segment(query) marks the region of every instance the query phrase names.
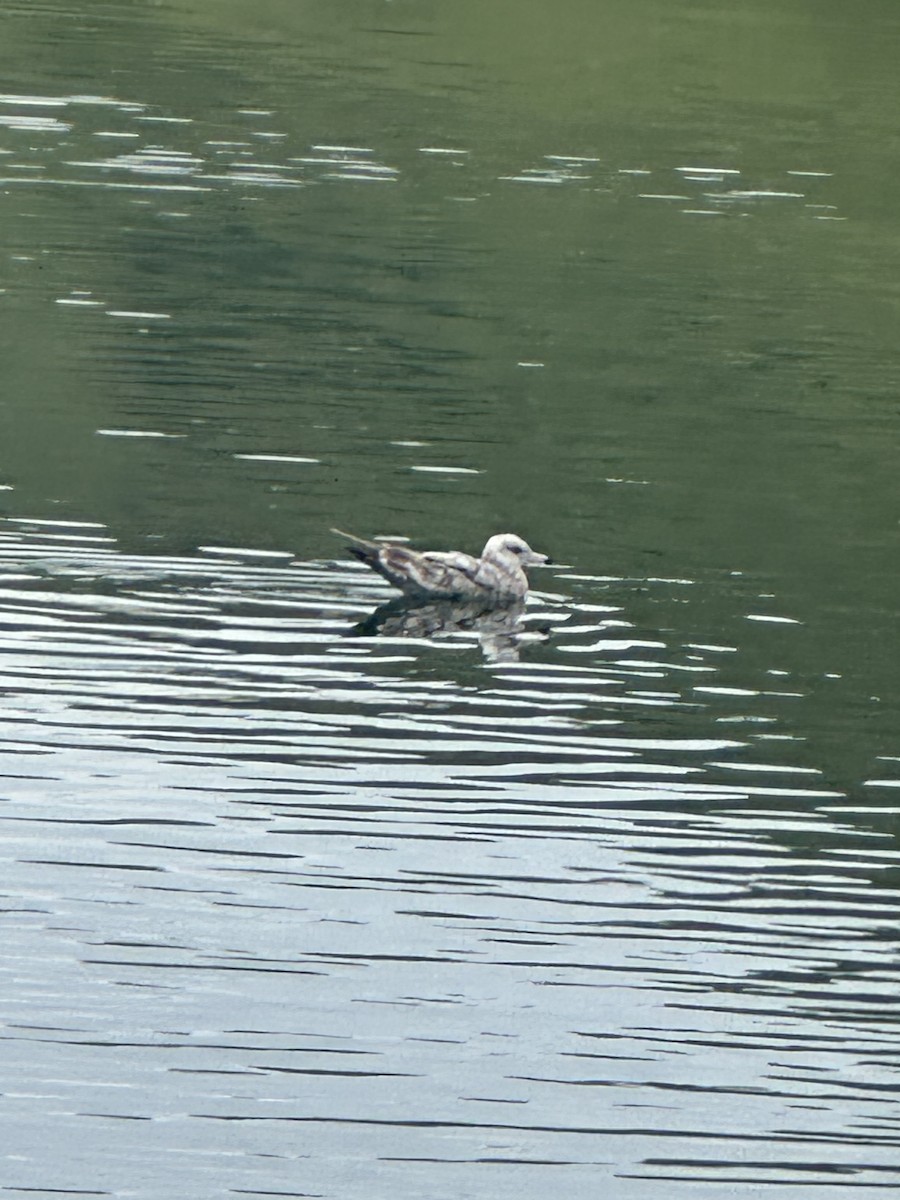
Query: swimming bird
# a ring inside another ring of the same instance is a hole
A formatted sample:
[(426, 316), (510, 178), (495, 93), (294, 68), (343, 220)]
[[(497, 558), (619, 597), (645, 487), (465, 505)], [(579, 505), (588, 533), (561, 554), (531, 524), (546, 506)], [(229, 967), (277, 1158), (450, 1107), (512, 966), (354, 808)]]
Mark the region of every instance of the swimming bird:
[(546, 564), (549, 560), (546, 555), (533, 551), (520, 536), (509, 533), (498, 534), (489, 538), (479, 558), (460, 551), (438, 551), (418, 552), (398, 543), (371, 541), (333, 528), (334, 533), (349, 540), (348, 551), (408, 596), (415, 599), (458, 598), (486, 598), (492, 603), (503, 603), (526, 597), (528, 589), (526, 568)]

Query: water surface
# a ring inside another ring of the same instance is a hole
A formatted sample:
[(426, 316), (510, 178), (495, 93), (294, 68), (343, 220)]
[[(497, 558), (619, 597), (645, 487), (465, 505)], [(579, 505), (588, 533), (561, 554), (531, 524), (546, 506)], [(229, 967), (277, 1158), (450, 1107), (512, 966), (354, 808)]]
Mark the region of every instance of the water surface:
[[(892, 5), (872, 3), (864, 23), (837, 4), (608, 3), (456, 5), (277, 3), (85, 3), (0, 9), (0, 212), (3, 216), (0, 589), (4, 979), (0, 1078), (5, 1190), (9, 1195), (543, 1197), (550, 1188), (640, 1200), (699, 1195), (837, 1198), (899, 1182), (896, 1094), (898, 694), (896, 682), (896, 195), (890, 125), (900, 26)], [(365, 626), (389, 589), (343, 554), (331, 525), (477, 552), (488, 534), (511, 528), (554, 557), (519, 617)]]

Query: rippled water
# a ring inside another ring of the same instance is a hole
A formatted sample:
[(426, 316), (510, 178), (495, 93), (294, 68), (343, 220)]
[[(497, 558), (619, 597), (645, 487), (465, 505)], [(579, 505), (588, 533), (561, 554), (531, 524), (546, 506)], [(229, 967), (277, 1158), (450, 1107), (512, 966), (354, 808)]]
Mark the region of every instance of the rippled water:
[[(895, 168), (886, 154), (900, 30), (891, 6), (874, 3), (868, 29), (837, 5), (618, 2), (560, 14), (537, 0), (474, 6), (288, 3), (139, 5), (120, 0), (63, 5), (0, 6), (0, 210), (6, 234), (0, 283), (0, 575), (2, 1018), (0, 1029), (0, 1192), (12, 1195), (426, 1197), (734, 1197), (841, 1200), (855, 1189), (897, 1188), (898, 792), (896, 617)], [(327, 532), (334, 525), (471, 551), (506, 527), (554, 557), (521, 611), (433, 605), (410, 613)]]
[[(384, 1194), (392, 1186), (411, 1194), (540, 1194), (554, 1165), (579, 1195), (614, 1176), (618, 1194), (644, 1196), (651, 1182), (808, 1185), (838, 1196), (848, 1185), (889, 1186), (897, 1168), (894, 1101), (897, 950), (893, 891), (878, 881), (898, 867), (894, 839), (847, 825), (847, 799), (793, 760), (788, 688), (752, 689), (735, 646), (684, 645), (634, 623), (600, 580), (565, 577), (529, 602), (518, 660), (484, 663), (476, 630), (428, 640), (345, 636), (385, 591), (365, 570), (332, 562), (262, 564), (232, 551), (182, 559), (120, 555), (101, 535), (24, 525), (3, 544), (5, 941), (5, 1112), (19, 1149), (6, 1168), (14, 1190), (158, 1193), (176, 1175), (183, 1193)], [(643, 580), (665, 605), (684, 581)], [(48, 1162), (42, 1146), (49, 1119), (65, 1157)]]

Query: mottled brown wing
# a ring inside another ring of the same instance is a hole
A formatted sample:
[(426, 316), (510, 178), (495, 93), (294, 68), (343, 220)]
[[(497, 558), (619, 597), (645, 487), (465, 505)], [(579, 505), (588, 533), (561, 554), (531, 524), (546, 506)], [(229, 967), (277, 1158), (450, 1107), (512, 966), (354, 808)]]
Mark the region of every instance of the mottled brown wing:
[(453, 596), (467, 593), (477, 587), (471, 580), (477, 568), (477, 561), (464, 554), (419, 553), (400, 546), (387, 546), (379, 556), (382, 572), (390, 581), (407, 593)]

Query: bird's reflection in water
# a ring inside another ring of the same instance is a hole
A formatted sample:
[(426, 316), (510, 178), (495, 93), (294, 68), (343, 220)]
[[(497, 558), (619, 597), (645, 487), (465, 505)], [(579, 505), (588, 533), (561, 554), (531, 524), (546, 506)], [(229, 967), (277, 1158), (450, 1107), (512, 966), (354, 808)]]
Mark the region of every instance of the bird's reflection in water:
[(524, 601), (518, 600), (505, 605), (491, 604), (483, 600), (436, 600), (419, 604), (401, 597), (382, 605), (346, 632), (346, 636), (367, 637), (381, 636), (425, 639), (461, 633), (476, 633), (486, 661), (493, 663), (518, 661), (522, 641), (547, 637), (547, 630), (527, 629), (522, 619), (525, 609)]

